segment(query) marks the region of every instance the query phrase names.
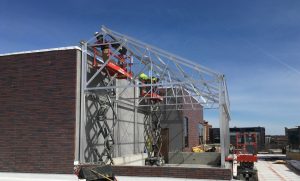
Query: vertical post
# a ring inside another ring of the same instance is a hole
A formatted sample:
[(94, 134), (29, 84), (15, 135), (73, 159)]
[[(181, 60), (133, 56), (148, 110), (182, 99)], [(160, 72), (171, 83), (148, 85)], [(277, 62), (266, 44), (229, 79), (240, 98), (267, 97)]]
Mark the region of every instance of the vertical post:
[(226, 138), (225, 136), (226, 141), (226, 145), (224, 146), (228, 149), (225, 150), (225, 156), (228, 156), (229, 155), (230, 141), (230, 133), (229, 122), (229, 118), (227, 114), (225, 115), (224, 113), (225, 123), (226, 127), (225, 132)]
[[(86, 99), (85, 94), (87, 70), (86, 71), (87, 65), (86, 67), (87, 61), (86, 57), (87, 58), (86, 54), (87, 48), (87, 44), (86, 42), (82, 42), (81, 45), (82, 50), (81, 59), (81, 84), (80, 97), (81, 101), (80, 112), (80, 121), (79, 134), (81, 134), (82, 127), (83, 126), (85, 121), (86, 121), (86, 109), (85, 105)], [(79, 139), (79, 144), (78, 146), (80, 150), (78, 152), (78, 158), (79, 164), (81, 161), (81, 154), (82, 156), (81, 149), (82, 149), (81, 142), (81, 135)]]
[(81, 112), (81, 73), (81, 68), (82, 56), (82, 52), (78, 51), (76, 51), (76, 117), (75, 142), (74, 162), (74, 166), (75, 165), (79, 164), (80, 152), (80, 143), (81, 133), (80, 126), (80, 122), (81, 116), (80, 118)]
[(225, 119), (224, 105), (224, 99), (223, 82), (223, 75), (222, 75), (218, 77), (219, 81), (219, 117), (220, 135), (220, 143), (221, 149), (220, 147), (221, 155), (221, 167), (225, 167), (225, 153), (227, 148), (225, 148)]
[[(115, 145), (112, 145), (114, 149), (113, 153), (112, 153), (113, 155), (111, 156), (116, 157), (117, 155), (120, 156), (120, 146), (119, 133), (119, 124), (117, 123), (119, 123), (118, 119), (115, 118), (117, 117), (113, 115), (113, 125), (115, 125), (118, 124), (118, 128), (118, 129), (115, 129), (115, 126), (113, 126), (113, 131), (114, 129), (113, 134), (114, 134), (113, 137), (116, 141), (117, 140), (114, 144)], [(113, 104), (113, 108), (115, 113), (117, 116), (118, 118), (118, 99), (117, 99), (118, 97), (116, 96), (116, 100)], [(118, 153), (116, 153), (115, 149), (117, 144), (118, 146)], [(116, 134), (118, 139), (115, 139), (115, 138)], [(114, 133), (117, 132), (117, 134)]]
[[(133, 137), (133, 141), (134, 145), (133, 143), (134, 150), (133, 151), (135, 155), (137, 152), (137, 147), (136, 149), (138, 141), (137, 140), (137, 135), (136, 133), (138, 128), (137, 125), (137, 116), (136, 101), (137, 103), (136, 97), (137, 97), (136, 95), (138, 91), (137, 92), (137, 87), (133, 87), (134, 101), (133, 101), (134, 117), (134, 124), (133, 131), (134, 129)], [(134, 83), (135, 85), (135, 82)]]
[[(150, 68), (151, 72), (150, 79), (151, 83), (150, 81), (151, 85), (150, 89), (151, 87), (151, 92), (150, 93), (152, 94), (150, 94), (152, 98), (153, 94), (153, 85), (152, 87), (153, 81), (152, 82), (153, 78), (153, 63), (150, 55), (150, 51), (149, 53), (148, 56), (149, 54), (149, 59), (151, 64)], [(147, 49), (148, 51), (148, 48)]]
[[(113, 116), (113, 125), (117, 125), (117, 129), (113, 128), (114, 130), (114, 134), (113, 138), (115, 139), (115, 142), (113, 146), (114, 146), (113, 157), (119, 157), (121, 156), (121, 152), (120, 137), (120, 127), (119, 120), (115, 117), (119, 118), (118, 113), (118, 106), (119, 94), (119, 90), (117, 87), (115, 90), (115, 100), (113, 104), (113, 108), (111, 109), (114, 109), (112, 114)], [(119, 83), (117, 79), (116, 80), (116, 86)], [(116, 148), (117, 146), (117, 150), (116, 152)], [(114, 115), (115, 113), (116, 115)]]

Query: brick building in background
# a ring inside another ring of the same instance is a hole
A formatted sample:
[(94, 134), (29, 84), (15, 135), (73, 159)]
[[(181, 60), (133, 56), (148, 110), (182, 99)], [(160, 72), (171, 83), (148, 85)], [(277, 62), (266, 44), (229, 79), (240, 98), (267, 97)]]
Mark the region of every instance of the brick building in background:
[[(255, 141), (257, 146), (257, 150), (255, 151), (260, 151), (264, 150), (265, 146), (265, 128), (263, 127), (233, 127), (235, 128), (230, 128), (230, 144), (236, 146), (237, 138), (236, 139), (237, 134), (242, 134), (255, 135)], [(220, 129), (218, 128), (214, 128), (210, 129), (210, 136), (212, 139), (212, 143), (220, 143)]]
[(287, 146), (288, 144), (288, 137), (284, 135), (266, 135), (265, 138), (265, 150), (267, 151), (269, 149), (281, 149)]
[(211, 143), (210, 138), (210, 134), (209, 132), (211, 128), (212, 130), (212, 125), (209, 124), (207, 120), (206, 122), (205, 120), (199, 124), (199, 126), (200, 132), (199, 130), (200, 136), (200, 144), (207, 144)]

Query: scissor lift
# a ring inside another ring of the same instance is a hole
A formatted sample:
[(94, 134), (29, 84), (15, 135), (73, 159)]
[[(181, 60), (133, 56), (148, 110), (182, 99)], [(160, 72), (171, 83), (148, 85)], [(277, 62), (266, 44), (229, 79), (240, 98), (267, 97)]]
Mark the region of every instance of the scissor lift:
[(254, 163), (257, 162), (257, 134), (255, 133), (238, 133), (237, 131), (236, 136), (236, 147), (234, 151), (233, 158), (233, 177), (238, 179), (242, 179), (243, 178), (246, 180), (257, 180), (257, 171), (255, 167), (254, 168)]
[[(147, 154), (147, 157), (145, 161), (145, 165), (155, 165), (160, 166), (164, 164), (165, 162), (163, 157), (161, 153), (162, 144), (161, 131), (161, 123), (163, 116), (163, 112), (161, 109), (161, 105), (162, 97), (155, 93), (149, 93), (147, 104), (151, 105), (150, 109), (146, 115), (145, 114), (144, 123), (144, 134), (145, 146), (145, 150)], [(145, 94), (141, 94), (141, 96), (147, 97), (146, 92)]]

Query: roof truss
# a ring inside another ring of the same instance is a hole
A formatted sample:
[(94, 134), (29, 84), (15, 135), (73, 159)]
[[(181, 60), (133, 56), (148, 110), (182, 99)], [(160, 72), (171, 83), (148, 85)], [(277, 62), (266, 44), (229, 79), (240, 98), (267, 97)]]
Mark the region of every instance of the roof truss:
[[(226, 107), (229, 107), (228, 95), (225, 80), (223, 75), (217, 72), (189, 60), (167, 52), (158, 48), (139, 41), (133, 38), (114, 31), (102, 26), (99, 36), (103, 36), (103, 42), (97, 42), (96, 36), (84, 43), (83, 50), (87, 61), (87, 56), (95, 57), (100, 64), (99, 68), (92, 77), (86, 78), (85, 91), (93, 91), (109, 89), (115, 89), (119, 88), (123, 90), (117, 96), (121, 98), (128, 88), (137, 87), (151, 87), (149, 94), (153, 92), (153, 87), (156, 87), (156, 91), (163, 91), (168, 93), (163, 96), (164, 100), (163, 104), (168, 105), (174, 105), (174, 100), (172, 104), (169, 103), (172, 97), (175, 100), (175, 104), (181, 101), (176, 101), (178, 99), (182, 99), (183, 104), (190, 104), (190, 109), (196, 109), (193, 105), (195, 100), (205, 108), (215, 108), (219, 107), (220, 91), (226, 92)], [(119, 45), (118, 49), (112, 49), (110, 60), (117, 62), (118, 51), (123, 48), (127, 48), (127, 61), (130, 65), (130, 69), (133, 73), (133, 79), (129, 80), (127, 84), (118, 85), (114, 84), (116, 77), (112, 77), (111, 82), (108, 86), (101, 86), (101, 84), (96, 85), (91, 83), (95, 79), (102, 74), (101, 73), (109, 61), (104, 62), (100, 54), (95, 54), (93, 51), (95, 46), (98, 46), (97, 51), (101, 52), (100, 45)], [(138, 81), (139, 74), (144, 72), (150, 77), (156, 77), (160, 80), (156, 83), (152, 82), (142, 86)], [(140, 104), (145, 99), (149, 99), (149, 97), (127, 97), (123, 99), (139, 99)], [(181, 106), (174, 106), (172, 107), (177, 109)], [(139, 106), (147, 106), (141, 104)]]

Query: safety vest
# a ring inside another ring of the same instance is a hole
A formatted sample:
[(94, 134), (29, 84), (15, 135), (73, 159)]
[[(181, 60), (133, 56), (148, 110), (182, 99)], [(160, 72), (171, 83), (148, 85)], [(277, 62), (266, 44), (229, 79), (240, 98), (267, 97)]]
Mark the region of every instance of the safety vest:
[(153, 83), (156, 83), (158, 79), (155, 77), (153, 77), (152, 80)]
[(146, 75), (147, 74), (141, 73), (139, 77), (141, 80), (147, 80), (148, 78), (148, 76)]

